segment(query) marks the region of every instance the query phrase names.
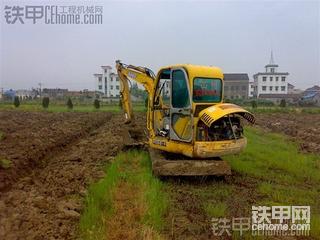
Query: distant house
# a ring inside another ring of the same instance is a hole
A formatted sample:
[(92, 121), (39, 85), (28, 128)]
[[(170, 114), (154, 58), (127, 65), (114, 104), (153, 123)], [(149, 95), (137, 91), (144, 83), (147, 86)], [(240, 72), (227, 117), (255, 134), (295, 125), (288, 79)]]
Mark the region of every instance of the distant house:
[(110, 66), (101, 66), (102, 70), (102, 73), (95, 73), (94, 76), (96, 87), (96, 91), (101, 93), (104, 98), (114, 98), (119, 99), (120, 95), (120, 83), (118, 75), (112, 72), (112, 67)]
[(37, 97), (37, 92), (33, 90), (29, 90), (21, 89), (20, 90), (16, 90), (15, 96), (17, 96), (21, 99), (23, 100), (26, 99), (33, 99)]
[(248, 97), (250, 98), (254, 97), (254, 82), (249, 82), (248, 91)]
[(320, 86), (316, 85), (312, 87), (307, 89), (303, 92), (303, 95), (301, 99), (303, 103), (313, 104), (317, 106), (320, 106)]
[(259, 99), (262, 99), (271, 101), (276, 104), (279, 104), (283, 98), (287, 103), (291, 103), (293, 104), (298, 103), (301, 98), (302, 95), (300, 94), (260, 94), (259, 97)]
[(10, 100), (14, 98), (16, 93), (16, 91), (12, 89), (8, 89), (10, 90), (6, 90), (3, 95), (3, 98), (9, 100), (10, 98)]
[(68, 89), (52, 88), (44, 88), (42, 91), (42, 96), (50, 97), (55, 98), (63, 98), (66, 94), (68, 91)]
[(288, 91), (288, 94), (300, 94), (304, 91), (300, 89), (296, 89), (295, 86), (289, 83), (288, 83), (287, 87)]
[(247, 99), (248, 97), (249, 78), (247, 73), (225, 73), (224, 76), (224, 98), (227, 99)]

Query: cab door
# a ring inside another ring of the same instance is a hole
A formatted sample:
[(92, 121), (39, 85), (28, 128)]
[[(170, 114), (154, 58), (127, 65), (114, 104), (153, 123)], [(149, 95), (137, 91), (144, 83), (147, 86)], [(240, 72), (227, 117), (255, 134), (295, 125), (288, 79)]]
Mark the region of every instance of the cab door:
[(175, 140), (187, 142), (191, 142), (193, 133), (192, 128), (191, 100), (190, 93), (190, 87), (188, 81), (188, 77), (186, 71), (182, 68), (175, 68), (171, 70), (171, 99), (170, 122), (170, 139)]

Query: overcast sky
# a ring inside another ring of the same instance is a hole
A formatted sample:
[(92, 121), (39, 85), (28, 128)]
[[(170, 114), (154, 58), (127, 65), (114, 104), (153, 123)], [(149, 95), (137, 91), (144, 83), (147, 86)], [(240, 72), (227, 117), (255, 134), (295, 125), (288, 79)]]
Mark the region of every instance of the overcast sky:
[[(269, 62), (271, 49), (273, 49), (274, 57), (280, 71), (289, 72), (289, 82), (302, 89), (320, 83), (320, 1), (196, 1), (141, 1), (137, 2), (126, 1), (15, 1), (1, 0), (1, 40), (0, 45), (1, 77), (0, 88), (27, 89), (38, 86), (39, 81), (46, 87), (67, 88), (71, 90), (91, 89), (95, 87), (93, 74), (101, 72), (100, 65), (110, 65), (114, 68), (115, 60), (120, 59), (126, 63), (148, 67), (156, 71), (162, 66), (179, 63), (188, 63), (204, 65), (214, 65), (222, 68), (225, 73), (239, 72), (248, 73), (251, 81), (253, 73), (264, 71), (264, 65)], [(39, 5), (52, 5), (103, 6), (103, 25), (59, 25), (33, 24), (29, 21), (24, 24), (6, 24), (3, 11), (6, 5), (12, 6)]]

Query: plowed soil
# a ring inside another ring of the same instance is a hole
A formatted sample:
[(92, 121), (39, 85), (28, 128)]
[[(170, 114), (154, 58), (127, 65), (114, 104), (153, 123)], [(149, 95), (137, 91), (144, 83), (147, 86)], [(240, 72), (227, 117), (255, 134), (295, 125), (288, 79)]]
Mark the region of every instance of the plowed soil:
[(320, 153), (320, 114), (294, 113), (271, 113), (269, 114), (256, 114), (256, 124), (260, 126), (269, 131), (275, 132), (282, 133), (288, 136), (293, 140), (298, 143), (302, 152), (307, 152)]
[[(0, 141), (0, 158), (11, 162), (9, 167), (0, 166), (0, 239), (76, 239), (78, 235), (78, 223), (83, 205), (83, 201), (88, 185), (104, 174), (100, 168), (115, 156), (123, 146), (122, 129), (123, 115), (107, 113), (48, 113), (5, 111), (0, 113), (0, 132), (4, 135)], [(210, 194), (212, 190), (224, 184), (230, 188), (232, 198), (227, 201), (228, 211), (232, 216), (246, 216), (242, 210), (250, 208), (256, 197), (256, 181), (234, 174), (231, 178), (193, 179), (170, 178), (165, 180), (170, 199), (170, 212), (166, 218), (168, 224), (163, 234), (167, 239), (215, 239), (210, 228), (210, 220), (205, 213), (202, 205), (204, 201), (221, 201), (218, 196)], [(277, 114), (257, 114), (257, 124), (267, 130), (283, 133), (299, 143), (303, 151), (320, 153), (320, 116), (307, 114)], [(145, 118), (143, 113), (137, 115), (137, 123), (140, 127), (145, 125)]]
[(78, 222), (87, 185), (102, 175), (101, 166), (111, 159), (118, 153), (122, 145), (121, 126), (122, 116), (108, 113), (42, 113), (20, 112), (0, 112), (0, 130), (5, 136), (0, 142), (0, 157), (13, 162), (8, 169), (0, 168), (1, 189), (0, 194), (0, 239), (76, 239)]

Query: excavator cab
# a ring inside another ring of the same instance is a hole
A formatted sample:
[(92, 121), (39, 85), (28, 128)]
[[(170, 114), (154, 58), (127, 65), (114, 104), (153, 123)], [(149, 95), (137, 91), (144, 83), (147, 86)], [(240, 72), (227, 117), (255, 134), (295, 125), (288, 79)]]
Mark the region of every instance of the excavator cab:
[(148, 107), (147, 118), (148, 140), (153, 170), (156, 175), (230, 175), (231, 170), (227, 163), (219, 158), (225, 155), (240, 153), (245, 147), (247, 143), (242, 124), (244, 118), (253, 124), (254, 116), (249, 112), (237, 105), (223, 102), (223, 74), (220, 68), (215, 67), (191, 65), (187, 64), (170, 66), (160, 69), (157, 75), (150, 75), (150, 70), (145, 68), (122, 64), (117, 61), (117, 68), (122, 84), (122, 101), (127, 119), (131, 120), (133, 116), (127, 80), (133, 80), (142, 83), (148, 93)]

